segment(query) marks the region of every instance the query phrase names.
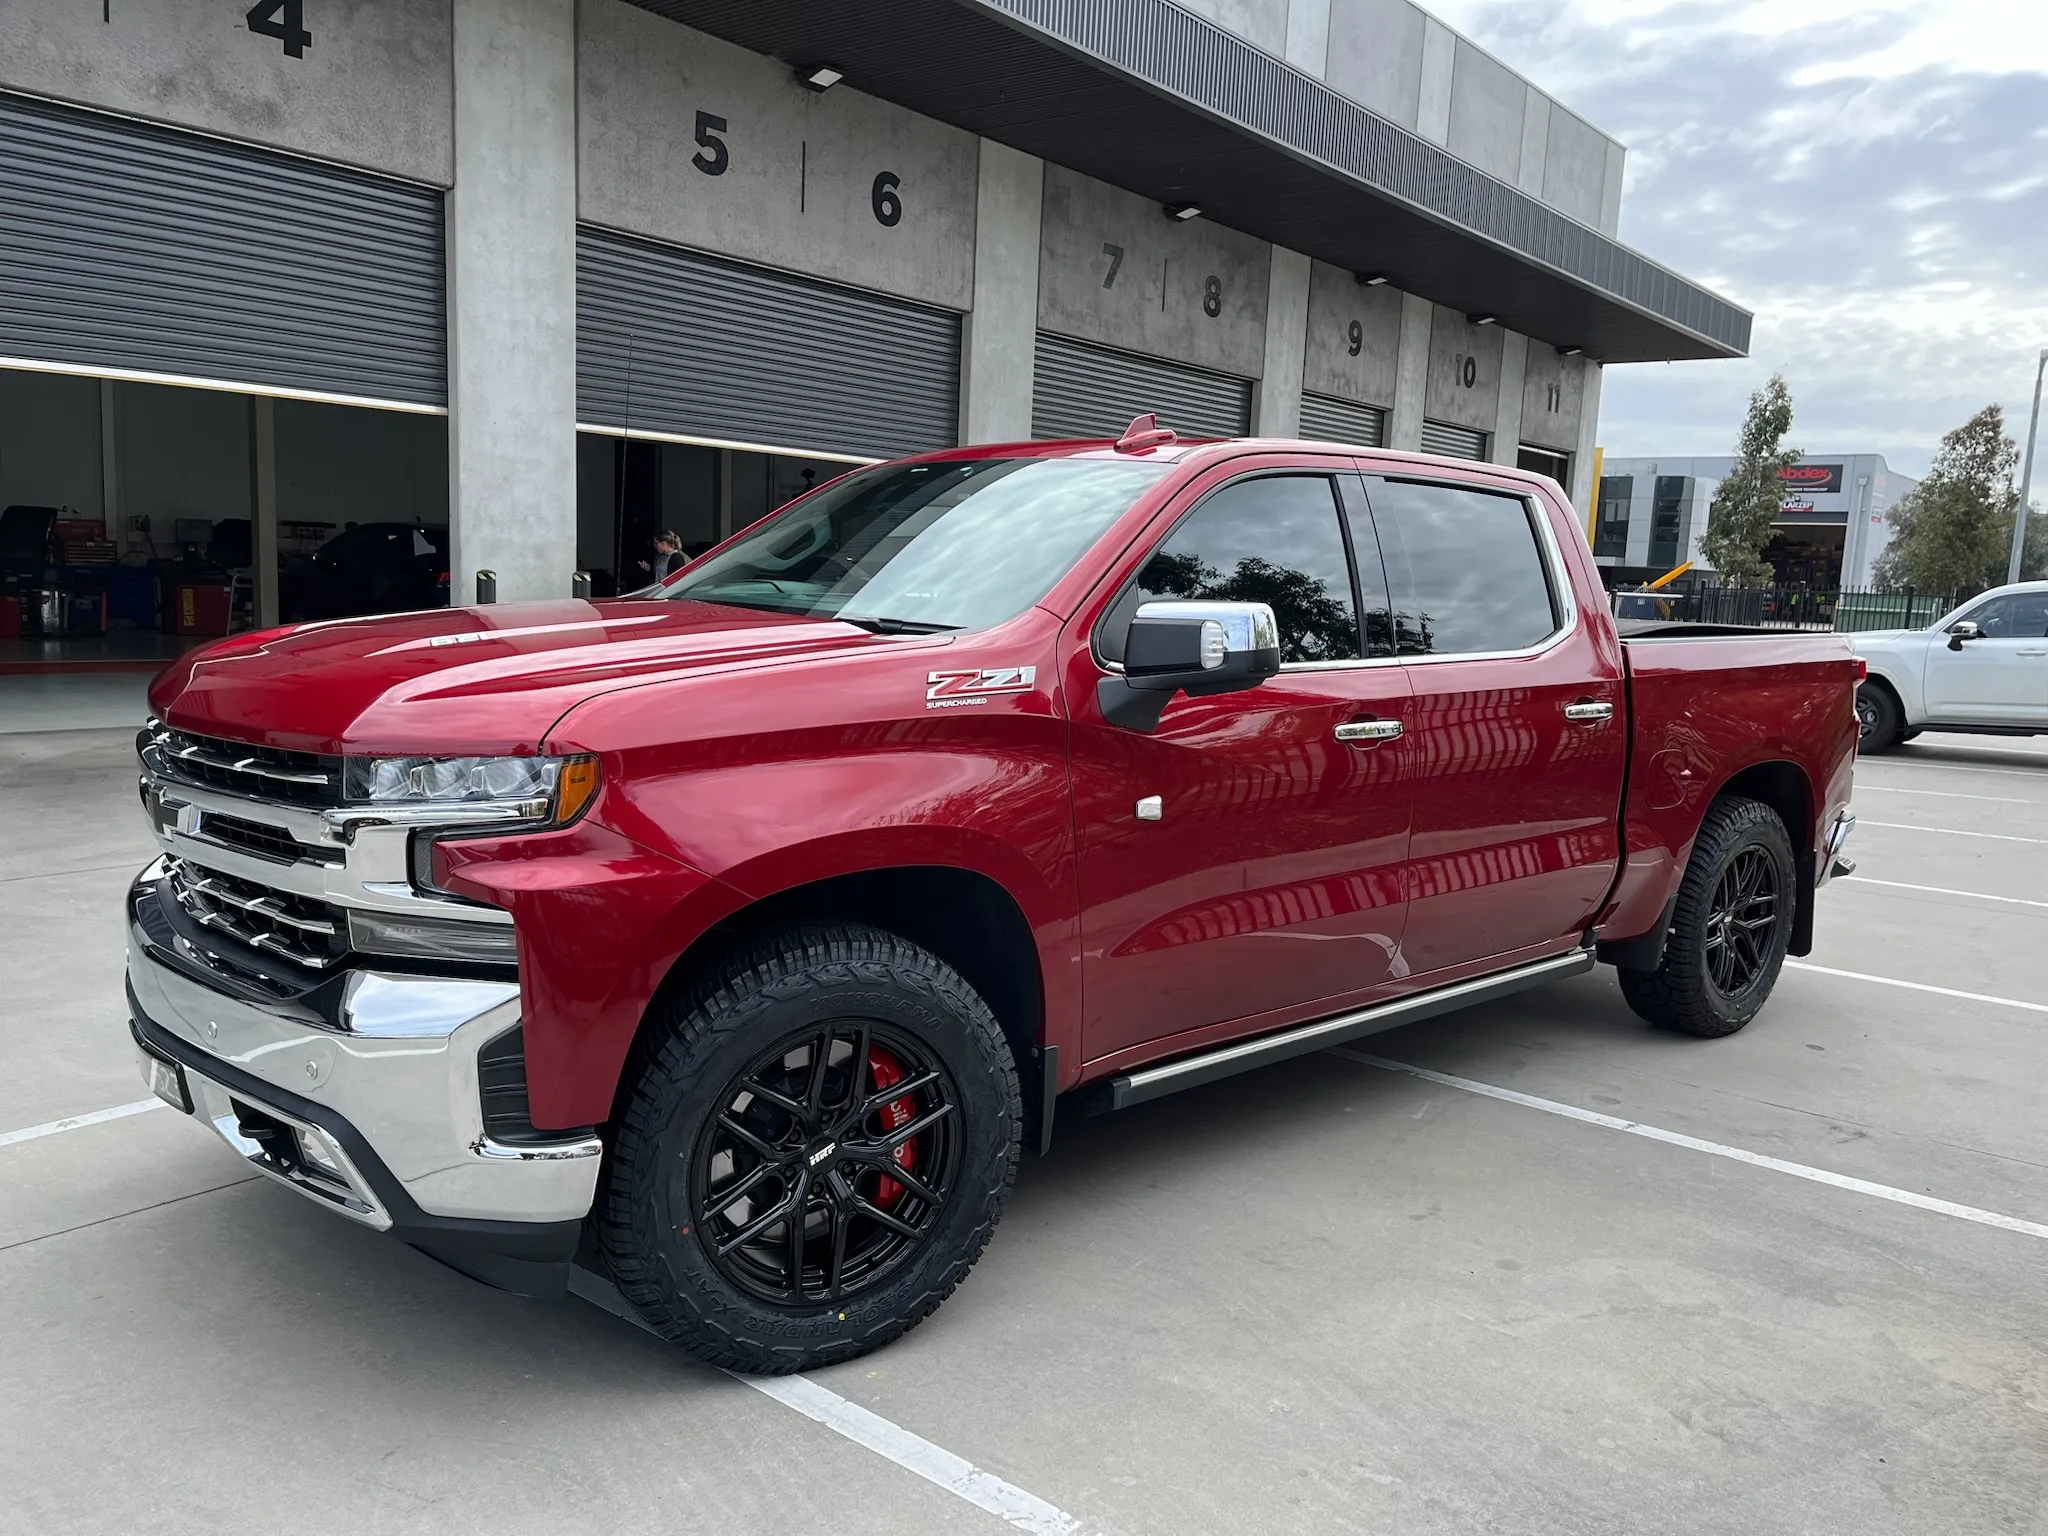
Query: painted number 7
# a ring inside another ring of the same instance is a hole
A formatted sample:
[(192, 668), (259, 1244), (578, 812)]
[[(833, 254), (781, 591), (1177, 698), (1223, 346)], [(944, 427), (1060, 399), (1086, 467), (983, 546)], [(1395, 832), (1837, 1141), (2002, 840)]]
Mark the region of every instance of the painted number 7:
[(1102, 254), (1110, 258), (1109, 265), (1103, 280), (1102, 286), (1107, 289), (1112, 287), (1125, 256), (1125, 248), (1113, 243), (1105, 242), (1102, 246)]

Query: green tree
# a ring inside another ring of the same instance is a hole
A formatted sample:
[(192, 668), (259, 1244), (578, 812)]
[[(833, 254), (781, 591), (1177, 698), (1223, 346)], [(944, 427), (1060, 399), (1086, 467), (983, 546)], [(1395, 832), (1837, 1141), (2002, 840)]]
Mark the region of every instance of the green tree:
[[(2048, 580), (2048, 513), (2030, 508), (2020, 576), (2023, 581)], [(2002, 570), (1998, 582), (2004, 581)]]
[[(1972, 592), (2004, 582), (2017, 495), (2012, 476), (2018, 459), (2017, 446), (2005, 432), (2001, 406), (1993, 404), (1944, 437), (1927, 477), (1886, 514), (1892, 539), (1872, 571), (1878, 585), (1892, 591), (1907, 587), (1935, 592)], [(2029, 546), (2033, 544), (2036, 526), (2048, 523), (2046, 516), (2029, 522)]]
[(1783, 445), (1792, 423), (1792, 402), (1783, 375), (1773, 374), (1764, 387), (1751, 396), (1741, 431), (1736, 465), (1717, 488), (1710, 507), (1708, 529), (1701, 541), (1701, 552), (1714, 569), (1739, 584), (1768, 582), (1774, 571), (1761, 555), (1786, 499), (1781, 471), (1798, 460), (1799, 452)]

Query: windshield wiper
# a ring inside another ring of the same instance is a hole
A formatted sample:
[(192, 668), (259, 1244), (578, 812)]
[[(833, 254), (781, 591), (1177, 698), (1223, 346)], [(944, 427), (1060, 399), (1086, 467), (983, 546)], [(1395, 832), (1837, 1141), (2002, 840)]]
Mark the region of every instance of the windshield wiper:
[(936, 622), (868, 615), (850, 615), (842, 613), (834, 616), (839, 620), (878, 634), (930, 634), (957, 630), (962, 626)]

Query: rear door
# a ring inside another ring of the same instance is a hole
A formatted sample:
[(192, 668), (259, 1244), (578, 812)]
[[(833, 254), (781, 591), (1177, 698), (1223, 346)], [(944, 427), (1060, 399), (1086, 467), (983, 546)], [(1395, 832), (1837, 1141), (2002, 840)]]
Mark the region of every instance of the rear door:
[(1604, 898), (1619, 862), (1618, 817), (1625, 762), (1626, 725), (1620, 660), (1583, 621), (1545, 508), (1518, 488), (1471, 480), (1368, 473), (1360, 483), (1387, 562), (1402, 663), (1412, 686), (1407, 733), (1415, 796), (1405, 890), (1409, 907), (1401, 958), (1411, 974), (1422, 974), (1550, 944), (1583, 931)]
[[(1157, 1054), (1172, 1037), (1256, 1030), (1267, 1015), (1361, 994), (1397, 975), (1409, 810), (1406, 741), (1342, 728), (1371, 721), (1399, 727), (1407, 712), (1408, 678), (1393, 656), (1382, 564), (1366, 523), (1356, 566), (1338, 500), (1338, 466), (1294, 455), (1232, 461), (1191, 484), (1130, 557), (1130, 569), (1071, 627), (1067, 675), (1079, 859), (1086, 1049), (1091, 1060)], [(1120, 638), (1142, 600), (1171, 597), (1268, 601), (1280, 622), (1283, 672), (1246, 692), (1172, 700), (1150, 735), (1110, 726), (1099, 712), (1095, 684), (1120, 662)], [(1139, 814), (1138, 801), (1158, 796), (1157, 820)]]
[(1931, 720), (1989, 724), (2038, 724), (2048, 720), (2048, 590), (2004, 593), (1987, 599), (1958, 617), (1978, 622), (1983, 636), (1950, 650), (1945, 637), (1937, 635), (1930, 640), (1924, 674), (1926, 709)]

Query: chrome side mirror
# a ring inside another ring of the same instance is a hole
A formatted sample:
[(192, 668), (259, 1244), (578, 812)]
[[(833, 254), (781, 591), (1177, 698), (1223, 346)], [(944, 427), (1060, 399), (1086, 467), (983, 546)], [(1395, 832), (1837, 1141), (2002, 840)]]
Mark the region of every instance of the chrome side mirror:
[(1097, 699), (1107, 721), (1122, 728), (1148, 733), (1155, 729), (1165, 706), (1176, 693), (1204, 696), (1248, 689), (1279, 673), (1280, 657), (1277, 620), (1266, 603), (1195, 600), (1162, 600), (1141, 604), (1131, 622), (1124, 645), (1124, 676), (1101, 679)]
[(1960, 651), (1965, 642), (1982, 638), (1981, 626), (1975, 621), (1969, 620), (1959, 620), (1948, 627), (1948, 648), (1952, 651)]

